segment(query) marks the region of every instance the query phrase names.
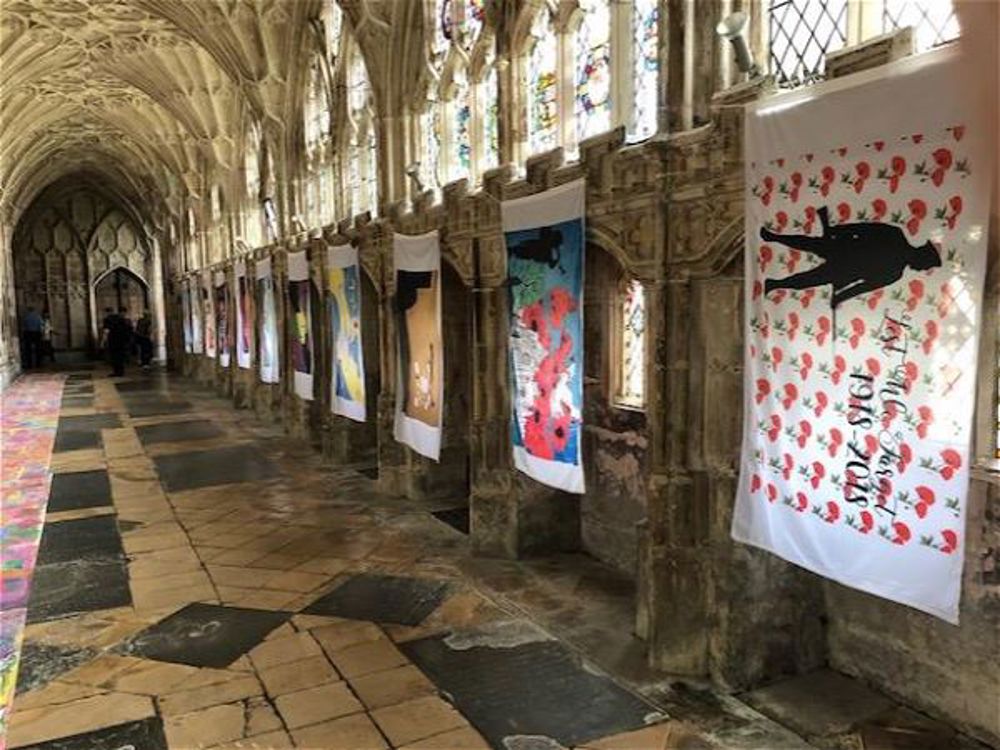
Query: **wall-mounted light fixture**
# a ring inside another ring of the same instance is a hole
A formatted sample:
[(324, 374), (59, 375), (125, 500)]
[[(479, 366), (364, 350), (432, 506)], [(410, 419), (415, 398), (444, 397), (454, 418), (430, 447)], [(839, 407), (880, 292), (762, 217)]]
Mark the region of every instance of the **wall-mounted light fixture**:
[(415, 190), (417, 194), (423, 193), (424, 188), (419, 175), (420, 171), (420, 161), (414, 161), (405, 168), (405, 174), (414, 184)]
[(737, 11), (726, 16), (716, 27), (716, 32), (718, 36), (731, 42), (734, 52), (738, 69), (752, 78), (757, 77), (761, 72), (753, 57), (747, 37), (747, 31), (750, 19), (748, 14), (742, 11)]

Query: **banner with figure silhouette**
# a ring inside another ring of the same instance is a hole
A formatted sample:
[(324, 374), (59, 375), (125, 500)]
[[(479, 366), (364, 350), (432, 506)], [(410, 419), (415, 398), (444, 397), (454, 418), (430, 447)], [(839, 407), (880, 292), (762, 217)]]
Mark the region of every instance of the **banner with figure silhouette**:
[(988, 170), (982, 153), (986, 135), (966, 123), (967, 108), (955, 91), (952, 53), (945, 50), (763, 101), (748, 110), (746, 122), (746, 346), (744, 438), (732, 536), (836, 581), (957, 623), (965, 539), (965, 522), (978, 345), (986, 261)]
[(203, 270), (200, 282), (201, 305), (203, 314), (204, 332), (204, 342), (205, 354), (214, 360), (217, 356), (216, 333), (217, 335), (214, 305), (212, 270)]
[(242, 369), (250, 369), (252, 361), (253, 343), (253, 322), (250, 284), (247, 276), (245, 260), (237, 260), (234, 265), (235, 291), (235, 342), (237, 366)]
[(329, 310), (332, 337), (331, 408), (333, 412), (363, 423), (366, 419), (365, 398), (365, 379), (361, 332), (361, 273), (357, 249), (350, 245), (330, 246), (327, 251), (327, 269), (329, 292)]
[(397, 393), (394, 432), (396, 440), (407, 445), (419, 454), (439, 461), (443, 407), (443, 342), (441, 312), (441, 257), (437, 231), (417, 236), (394, 235), (395, 298), (394, 305), (397, 340)]
[(214, 273), (214, 297), (216, 316), (217, 344), (219, 364), (223, 367), (228, 368), (230, 364), (229, 303), (225, 272), (220, 270)]
[(584, 493), (584, 475), (582, 461), (583, 351), (583, 285), (585, 185), (582, 179), (533, 196), (502, 203), (502, 220), (506, 244), (510, 320), (508, 347), (512, 413), (511, 432), (515, 467), (540, 482), (568, 492)]
[(314, 397), (313, 371), (314, 367), (315, 347), (312, 325), (312, 295), (308, 255), (306, 251), (288, 253), (288, 266), (289, 334), (291, 338), (290, 350), (295, 392), (302, 399), (311, 401)]
[(270, 258), (261, 258), (255, 262), (255, 274), (257, 290), (256, 301), (259, 312), (258, 360), (260, 381), (264, 383), (278, 383), (280, 379), (278, 343), (276, 288)]

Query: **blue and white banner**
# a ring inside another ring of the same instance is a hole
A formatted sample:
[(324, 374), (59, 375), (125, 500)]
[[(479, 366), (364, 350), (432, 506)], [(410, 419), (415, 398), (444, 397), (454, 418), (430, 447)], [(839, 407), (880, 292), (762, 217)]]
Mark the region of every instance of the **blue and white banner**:
[(584, 474), (582, 460), (583, 360), (583, 302), (585, 181), (579, 180), (535, 195), (502, 203), (502, 221), (506, 244), (510, 318), (508, 347), (512, 416), (511, 432), (515, 467), (539, 482), (572, 493), (584, 493)]

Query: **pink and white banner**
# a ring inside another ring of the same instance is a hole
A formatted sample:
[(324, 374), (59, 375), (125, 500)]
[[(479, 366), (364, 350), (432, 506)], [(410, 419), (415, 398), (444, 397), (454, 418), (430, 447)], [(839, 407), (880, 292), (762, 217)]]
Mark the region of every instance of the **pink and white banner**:
[(975, 131), (965, 118), (968, 108), (956, 90), (953, 53), (943, 50), (764, 101), (746, 112), (746, 386), (743, 449), (732, 536), (841, 583), (957, 622), (965, 539), (965, 516), (981, 307), (986, 261), (988, 171), (982, 157), (985, 134)]

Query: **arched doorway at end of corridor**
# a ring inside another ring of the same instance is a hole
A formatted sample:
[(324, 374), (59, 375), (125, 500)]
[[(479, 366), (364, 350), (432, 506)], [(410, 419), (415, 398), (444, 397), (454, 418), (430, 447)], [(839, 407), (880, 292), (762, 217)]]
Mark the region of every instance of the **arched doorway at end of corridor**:
[(146, 282), (134, 272), (122, 266), (118, 266), (108, 271), (95, 280), (92, 289), (93, 300), (92, 331), (95, 343), (99, 341), (104, 318), (112, 311), (117, 312), (124, 307), (126, 317), (135, 322), (145, 311), (150, 310), (150, 299), (149, 288)]

